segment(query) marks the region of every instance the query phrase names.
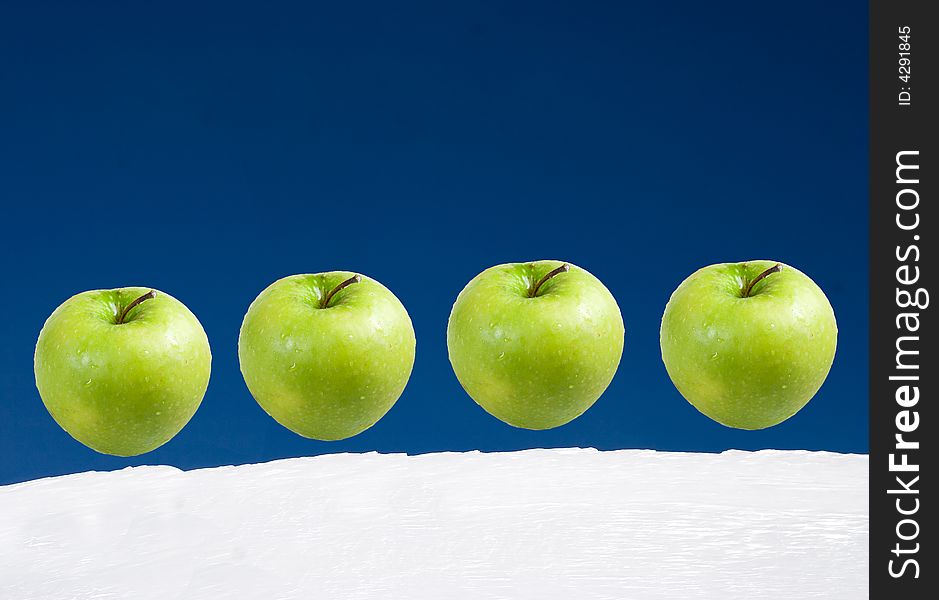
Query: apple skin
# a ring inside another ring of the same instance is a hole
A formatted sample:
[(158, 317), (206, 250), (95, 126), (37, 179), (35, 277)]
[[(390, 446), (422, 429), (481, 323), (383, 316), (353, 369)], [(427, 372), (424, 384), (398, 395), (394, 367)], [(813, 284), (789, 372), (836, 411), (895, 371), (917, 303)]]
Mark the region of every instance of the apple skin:
[[(773, 261), (755, 260), (741, 263), (716, 264), (700, 269), (683, 281), (672, 295), (665, 309), (660, 332), (662, 358), (669, 376), (683, 397), (702, 413), (728, 427), (755, 430), (777, 425), (797, 413), (818, 391), (826, 378), (834, 359), (837, 340), (837, 327), (834, 312), (825, 294), (811, 279), (795, 268)], [(779, 263), (783, 270), (768, 275), (754, 285), (748, 298), (743, 296), (743, 289), (761, 273)]]
[(402, 394), (410, 375), (415, 357), (415, 334), (407, 311), (395, 295), (376, 280), (365, 277), (337, 292), (325, 309), (319, 305), (332, 289), (356, 274), (340, 271), (326, 273), (294, 275), (276, 281), (263, 291), (250, 305), (240, 331), (238, 349), (241, 371), (250, 392), (262, 408), (281, 425), (304, 437), (327, 441), (346, 439), (368, 429), (384, 416)]
[(134, 456), (154, 450), (174, 437), (188, 422), (199, 407), (208, 385), (211, 369), (211, 353), (209, 343), (201, 324), (188, 308), (170, 295), (162, 292), (131, 309), (122, 324), (117, 318), (123, 309), (153, 288), (127, 287), (121, 289), (87, 291), (73, 296), (58, 307), (46, 321), (40, 333), (34, 356), (35, 379), (42, 401), (56, 422), (77, 441), (101, 453), (119, 456)]
[[(611, 382), (621, 358), (624, 344), (624, 325), (619, 308), (613, 296), (599, 280), (584, 269), (559, 261), (537, 261), (526, 263), (502, 264), (485, 270), (469, 282), (456, 299), (448, 322), (447, 341), (450, 362), (462, 387), (487, 412), (508, 424), (519, 428), (542, 430), (561, 426), (578, 417), (594, 404)], [(558, 274), (545, 282), (533, 298), (528, 294), (538, 280), (562, 264), (570, 265), (570, 271)]]

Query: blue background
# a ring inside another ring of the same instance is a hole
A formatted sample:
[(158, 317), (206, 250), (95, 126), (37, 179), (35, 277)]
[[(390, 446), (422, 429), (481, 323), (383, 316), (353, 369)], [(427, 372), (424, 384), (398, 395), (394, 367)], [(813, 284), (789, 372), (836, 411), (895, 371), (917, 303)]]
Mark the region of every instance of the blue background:
[[(176, 2), (0, 3), (0, 173), (2, 285), (0, 296), (0, 483), (86, 470), (161, 462), (188, 468), (344, 451), (421, 452), (579, 446), (699, 451), (785, 447), (867, 452), (867, 5), (856, 2), (724, 3), (520, 2), (180, 3)], [(795, 265), (813, 277), (831, 298), (840, 326), (839, 350), (831, 374), (818, 396), (794, 418), (767, 431), (747, 432), (726, 429), (696, 412), (672, 387), (658, 355), (658, 323), (669, 294), (687, 274), (708, 263), (771, 257)], [(495, 263), (557, 257), (587, 268), (604, 281), (619, 301), (628, 328), (624, 358), (612, 386), (590, 411), (569, 425), (545, 433), (513, 429), (487, 415), (463, 393), (446, 360), (445, 327), (451, 303), (468, 279)], [(257, 293), (279, 276), (335, 269), (362, 271), (389, 286), (410, 311), (418, 339), (417, 361), (406, 392), (380, 424), (351, 440), (329, 443), (306, 440), (279, 426), (254, 403), (239, 374), (235, 346), (243, 312)], [(214, 362), (209, 391), (193, 421), (165, 447), (133, 460), (99, 455), (72, 440), (47, 414), (33, 385), (32, 353), (42, 322), (59, 303), (82, 289), (148, 285), (178, 296), (200, 318), (212, 343)]]

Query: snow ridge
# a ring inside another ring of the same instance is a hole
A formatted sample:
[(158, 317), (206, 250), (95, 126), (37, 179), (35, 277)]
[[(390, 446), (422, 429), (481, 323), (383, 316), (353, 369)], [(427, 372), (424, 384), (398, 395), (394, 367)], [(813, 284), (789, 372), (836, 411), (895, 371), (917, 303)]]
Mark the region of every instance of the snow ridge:
[(868, 456), (800, 451), (729, 452), (714, 454), (562, 449), (503, 453), (377, 454), (338, 454), (184, 472), (169, 466), (136, 467), (108, 473), (90, 472), (0, 487), (0, 598), (47, 599), (257, 599), (329, 598), (368, 599), (652, 599), (863, 598), (868, 594)]

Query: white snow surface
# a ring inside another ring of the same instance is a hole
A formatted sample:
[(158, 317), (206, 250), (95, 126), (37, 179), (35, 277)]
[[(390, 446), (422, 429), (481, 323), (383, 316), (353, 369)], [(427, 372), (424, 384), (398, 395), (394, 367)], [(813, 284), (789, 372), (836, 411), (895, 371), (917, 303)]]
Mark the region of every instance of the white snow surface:
[(169, 466), (148, 466), (43, 479), (0, 488), (0, 598), (16, 600), (67, 599), (380, 599), (776, 599), (860, 599), (868, 596), (868, 456), (796, 451), (729, 452), (714, 454), (564, 449), (504, 453), (378, 454), (338, 454), (184, 472)]

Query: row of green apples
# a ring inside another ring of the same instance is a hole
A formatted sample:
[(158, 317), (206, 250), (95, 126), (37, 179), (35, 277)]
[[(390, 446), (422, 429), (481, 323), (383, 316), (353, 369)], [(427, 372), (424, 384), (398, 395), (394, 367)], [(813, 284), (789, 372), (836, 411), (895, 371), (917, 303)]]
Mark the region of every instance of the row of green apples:
[[(621, 361), (625, 329), (618, 304), (607, 288), (588, 271), (560, 260), (497, 265), (471, 279), (454, 303), (447, 328), (449, 359), (460, 384), (484, 410), (514, 427), (549, 430), (569, 422), (589, 409), (608, 387)], [(353, 436), (373, 426), (399, 399), (410, 376), (415, 356), (415, 335), (407, 311), (394, 294), (377, 281), (356, 273), (338, 271), (285, 277), (268, 286), (250, 305), (241, 327), (238, 349), (241, 371), (253, 398), (280, 424), (305, 437), (333, 441)], [(186, 425), (202, 401), (210, 379), (211, 353), (207, 337), (196, 316), (171, 295), (147, 288), (131, 287), (80, 293), (56, 308), (39, 334), (34, 363), (36, 382), (42, 400), (55, 421), (78, 441), (102, 453), (127, 456), (149, 452), (170, 440)], [(660, 346), (665, 368), (680, 393), (704, 414), (729, 427), (759, 429), (780, 423), (800, 410), (819, 390), (834, 360), (837, 332), (834, 313), (823, 291), (802, 272), (772, 260), (711, 265), (692, 274), (672, 294), (661, 321)]]

